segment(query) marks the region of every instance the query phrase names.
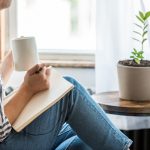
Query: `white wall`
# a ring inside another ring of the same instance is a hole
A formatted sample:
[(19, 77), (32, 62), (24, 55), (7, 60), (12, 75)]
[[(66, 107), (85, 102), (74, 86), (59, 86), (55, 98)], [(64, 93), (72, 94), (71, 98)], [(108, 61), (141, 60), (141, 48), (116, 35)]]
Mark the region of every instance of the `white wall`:
[(57, 68), (57, 69), (62, 75), (67, 76), (71, 76), (77, 79), (81, 84), (87, 88), (90, 88), (95, 89), (95, 69), (93, 68)]

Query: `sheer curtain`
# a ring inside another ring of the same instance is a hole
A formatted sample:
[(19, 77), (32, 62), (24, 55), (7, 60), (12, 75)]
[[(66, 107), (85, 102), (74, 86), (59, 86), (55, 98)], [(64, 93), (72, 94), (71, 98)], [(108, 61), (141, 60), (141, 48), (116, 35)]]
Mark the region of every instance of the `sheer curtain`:
[(117, 67), (116, 67), (118, 60), (124, 59), (128, 59), (135, 43), (133, 43), (132, 37), (134, 24), (136, 20), (135, 16), (139, 10), (147, 9), (145, 8), (144, 7), (144, 1), (140, 0), (97, 0), (96, 9), (96, 15), (97, 13), (96, 22), (96, 32), (97, 40), (96, 61), (96, 93), (107, 91), (111, 91), (118, 90), (117, 71)]
[[(96, 30), (97, 38), (96, 63), (96, 93), (107, 91), (118, 90), (117, 71), (117, 64), (118, 60), (123, 59), (128, 59), (133, 46), (137, 46), (136, 43), (133, 43), (132, 37), (134, 25), (133, 24), (136, 20), (135, 16), (139, 10), (150, 11), (150, 0), (96, 0), (97, 4), (97, 15), (96, 19), (97, 23), (96, 27), (97, 31)], [(120, 129), (126, 130), (145, 129), (150, 128), (150, 117), (144, 117), (126, 116), (112, 115), (108, 114), (113, 123)], [(150, 50), (148, 42), (145, 46), (145, 58), (150, 59)], [(150, 35), (149, 37), (148, 39), (150, 39)]]

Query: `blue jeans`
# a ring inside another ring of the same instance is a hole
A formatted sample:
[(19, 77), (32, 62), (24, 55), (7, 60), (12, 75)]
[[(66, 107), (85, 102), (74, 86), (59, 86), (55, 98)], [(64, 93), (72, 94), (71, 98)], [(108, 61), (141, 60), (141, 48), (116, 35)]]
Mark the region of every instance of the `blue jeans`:
[(60, 101), (41, 115), (36, 119), (22, 131), (18, 133), (13, 130), (9, 136), (0, 144), (0, 150), (127, 150), (129, 145), (133, 142), (125, 136), (120, 130), (115, 127), (107, 117), (105, 113), (99, 105), (95, 103), (91, 97), (87, 92), (77, 81), (70, 77), (65, 77), (68, 81), (74, 84), (74, 89), (64, 96), (61, 101)]

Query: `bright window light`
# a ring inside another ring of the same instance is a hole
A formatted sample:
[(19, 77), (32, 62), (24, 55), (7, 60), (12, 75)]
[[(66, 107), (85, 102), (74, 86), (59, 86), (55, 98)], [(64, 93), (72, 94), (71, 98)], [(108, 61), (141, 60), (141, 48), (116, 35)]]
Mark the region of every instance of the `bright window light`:
[(95, 6), (96, 0), (18, 0), (17, 3), (17, 25), (18, 29), (17, 34), (19, 36), (35, 36), (36, 38), (38, 49), (43, 50), (67, 50), (86, 51), (84, 52), (90, 51), (94, 52), (96, 46), (95, 37), (95, 19), (96, 13)]

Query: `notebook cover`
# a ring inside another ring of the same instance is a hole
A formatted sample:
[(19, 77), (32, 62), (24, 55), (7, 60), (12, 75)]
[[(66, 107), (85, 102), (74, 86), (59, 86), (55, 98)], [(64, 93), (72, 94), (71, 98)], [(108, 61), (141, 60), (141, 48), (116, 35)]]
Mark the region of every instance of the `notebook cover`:
[[(19, 116), (12, 126), (13, 126), (14, 130), (15, 130), (18, 132), (20, 131), (33, 121), (36, 118), (45, 111), (51, 107), (56, 103), (70, 91), (74, 87), (73, 84), (72, 84), (63, 78), (56, 70), (52, 68), (50, 78), (50, 89), (49, 89), (45, 91), (40, 92), (33, 96), (32, 98), (24, 108)], [(14, 93), (7, 97), (6, 96), (5, 103), (7, 103), (8, 102), (15, 92)]]

